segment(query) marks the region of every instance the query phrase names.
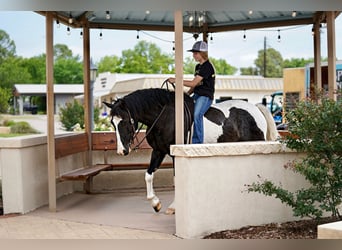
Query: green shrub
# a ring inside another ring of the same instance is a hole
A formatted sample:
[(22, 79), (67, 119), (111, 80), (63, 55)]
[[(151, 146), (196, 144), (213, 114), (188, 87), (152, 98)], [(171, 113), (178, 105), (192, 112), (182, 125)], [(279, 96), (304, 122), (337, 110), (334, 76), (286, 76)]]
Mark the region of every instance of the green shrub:
[(13, 126), (16, 122), (12, 120), (4, 120), (3, 122), (3, 126), (5, 126), (9, 127)]
[(16, 134), (34, 134), (39, 132), (33, 128), (32, 128), (30, 124), (24, 121), (19, 121), (21, 122), (17, 122), (10, 126), (11, 132), (11, 133)]
[[(73, 131), (76, 127), (80, 126), (80, 129), (84, 129), (84, 108), (82, 104), (76, 100), (72, 101), (74, 102), (66, 103), (66, 107), (61, 107), (59, 112), (60, 122), (61, 122), (63, 127), (68, 131)], [(94, 123), (97, 123), (99, 120), (99, 109), (95, 107), (94, 112)]]
[(291, 192), (268, 180), (264, 180), (248, 185), (248, 191), (262, 193), (268, 196), (274, 196), (291, 207), (295, 216), (317, 218), (321, 218), (324, 212), (331, 212), (331, 216), (341, 218), (338, 208), (342, 200), (342, 104), (342, 99), (338, 97), (338, 101), (334, 101), (327, 98), (322, 98), (320, 103), (310, 100), (300, 102), (296, 108), (286, 114), (286, 119), (288, 122), (289, 135), (280, 141), (291, 149), (301, 152), (305, 152), (306, 156), (303, 159), (288, 163), (285, 167), (304, 176), (307, 181), (311, 184), (309, 188)]

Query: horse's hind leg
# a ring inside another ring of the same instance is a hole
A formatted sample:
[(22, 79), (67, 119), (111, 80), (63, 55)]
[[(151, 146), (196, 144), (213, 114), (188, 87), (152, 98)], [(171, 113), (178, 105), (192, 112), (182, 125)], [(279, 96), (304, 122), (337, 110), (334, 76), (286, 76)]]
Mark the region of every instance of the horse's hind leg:
[(164, 158), (166, 154), (164, 154), (159, 151), (152, 150), (152, 154), (149, 168), (145, 174), (145, 178), (147, 194), (147, 199), (151, 201), (152, 206), (156, 212), (159, 212), (161, 208), (161, 203), (159, 199), (155, 194), (153, 187), (153, 184), (154, 172), (160, 165)]

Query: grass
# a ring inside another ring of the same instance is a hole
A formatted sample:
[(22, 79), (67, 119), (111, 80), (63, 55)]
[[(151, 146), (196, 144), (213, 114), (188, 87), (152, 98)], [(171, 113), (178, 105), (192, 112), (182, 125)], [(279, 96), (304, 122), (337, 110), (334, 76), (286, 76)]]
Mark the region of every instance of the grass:
[(33, 133), (24, 134), (16, 133), (10, 133), (8, 134), (0, 134), (0, 138), (9, 138), (21, 136), (25, 135), (29, 135)]

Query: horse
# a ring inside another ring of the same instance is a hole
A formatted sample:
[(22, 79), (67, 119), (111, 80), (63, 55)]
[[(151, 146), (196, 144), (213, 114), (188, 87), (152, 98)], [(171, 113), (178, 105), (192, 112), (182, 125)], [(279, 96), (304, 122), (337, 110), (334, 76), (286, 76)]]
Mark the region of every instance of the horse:
[[(145, 175), (147, 197), (156, 213), (161, 210), (161, 203), (153, 189), (153, 183), (154, 173), (159, 167), (166, 155), (170, 155), (170, 145), (175, 144), (175, 92), (160, 88), (151, 88), (149, 89), (137, 90), (117, 100), (113, 103), (102, 102), (110, 109), (111, 123), (116, 131), (117, 147), (117, 154), (122, 155), (128, 155), (130, 151), (139, 123), (146, 125), (146, 139), (152, 149), (150, 163)], [(242, 100), (230, 100), (211, 105), (204, 118), (204, 143), (249, 141), (264, 140), (276, 140), (278, 133), (272, 116), (264, 105), (255, 105)], [(191, 137), (191, 129), (193, 121), (194, 103), (192, 98), (188, 94), (184, 93), (184, 143), (187, 143), (187, 138)], [(174, 201), (165, 212), (171, 214), (175, 212)]]

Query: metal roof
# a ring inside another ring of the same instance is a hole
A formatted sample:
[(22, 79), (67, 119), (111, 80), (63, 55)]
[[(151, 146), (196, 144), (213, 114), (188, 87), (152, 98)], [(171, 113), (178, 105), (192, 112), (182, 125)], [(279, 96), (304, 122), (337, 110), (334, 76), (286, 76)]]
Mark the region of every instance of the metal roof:
[[(216, 75), (215, 88), (217, 90), (252, 90), (257, 91), (270, 90), (275, 91), (283, 88), (283, 78), (266, 78), (259, 76), (230, 76)], [(145, 75), (147, 76), (140, 77), (133, 79), (121, 81), (116, 82), (114, 86), (110, 92), (121, 95), (129, 93), (134, 91), (138, 89), (155, 88), (160, 88), (165, 79), (169, 77), (168, 75)], [(192, 79), (193, 75), (184, 75), (184, 79)]]
[[(184, 32), (194, 33), (210, 33), (237, 30), (242, 30), (271, 27), (289, 26), (294, 25), (313, 24), (317, 19), (321, 22), (325, 22), (325, 12), (319, 11), (238, 11), (219, 10), (215, 11), (183, 11), (183, 28)], [(134, 11), (108, 10), (106, 11), (54, 11), (54, 18), (60, 22), (71, 27), (77, 28), (84, 27), (86, 23), (91, 28), (115, 29), (134, 30), (147, 30), (170, 31), (174, 31), (174, 11)], [(37, 12), (45, 16), (45, 12), (41, 11)], [(341, 12), (336, 12), (337, 17)]]
[[(47, 91), (46, 88), (46, 84), (15, 84), (14, 87), (15, 87), (15, 91), (20, 95), (46, 95)], [(82, 84), (55, 84), (54, 87), (54, 93), (57, 94), (80, 94), (84, 92), (84, 85)]]

